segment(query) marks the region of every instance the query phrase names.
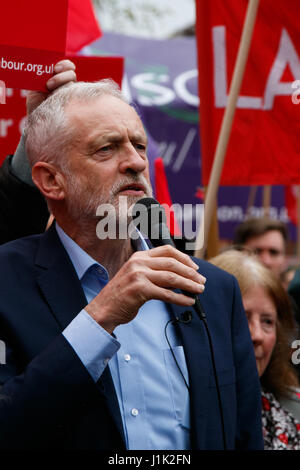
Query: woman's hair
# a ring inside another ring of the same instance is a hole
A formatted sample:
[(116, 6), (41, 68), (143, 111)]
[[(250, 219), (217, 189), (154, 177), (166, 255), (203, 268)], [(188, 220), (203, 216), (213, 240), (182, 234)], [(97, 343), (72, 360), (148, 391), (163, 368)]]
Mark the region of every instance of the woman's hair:
[(213, 264), (230, 273), (235, 276), (239, 284), (242, 296), (255, 286), (261, 287), (267, 294), (273, 302), (277, 312), (276, 333), (276, 343), (269, 363), (261, 378), (261, 384), (278, 398), (289, 394), (289, 387), (299, 385), (296, 374), (290, 362), (291, 349), (290, 351), (289, 341), (295, 329), (295, 325), (292, 307), (290, 300), (279, 280), (275, 277), (273, 273), (265, 267), (252, 255), (231, 249), (209, 260)]

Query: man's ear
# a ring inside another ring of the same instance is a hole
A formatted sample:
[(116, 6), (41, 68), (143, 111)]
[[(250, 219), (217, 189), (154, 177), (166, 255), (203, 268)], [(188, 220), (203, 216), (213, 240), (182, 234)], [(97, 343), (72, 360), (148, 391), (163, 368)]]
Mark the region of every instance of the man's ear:
[(32, 178), (35, 184), (43, 195), (48, 199), (53, 200), (63, 200), (65, 197), (65, 179), (64, 177), (57, 168), (50, 164), (45, 162), (37, 162), (32, 169)]

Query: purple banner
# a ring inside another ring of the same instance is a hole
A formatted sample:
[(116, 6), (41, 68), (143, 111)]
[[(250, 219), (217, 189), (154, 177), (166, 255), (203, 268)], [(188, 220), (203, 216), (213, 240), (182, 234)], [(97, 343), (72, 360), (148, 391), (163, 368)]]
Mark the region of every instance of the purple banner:
[[(197, 188), (201, 187), (201, 151), (199, 131), (197, 75), (196, 50), (196, 38), (176, 38), (168, 40), (151, 40), (106, 33), (89, 48), (89, 52), (98, 55), (121, 55), (125, 57), (125, 76), (123, 82), (123, 90), (136, 105), (151, 139), (150, 157), (152, 180), (153, 182), (153, 159), (158, 156), (163, 157), (173, 203), (186, 204), (196, 204), (204, 201), (196, 197)], [(250, 187), (220, 187), (218, 197), (218, 214), (220, 238), (231, 240), (236, 226), (244, 220), (249, 196)], [(271, 216), (287, 223), (288, 219), (284, 203), (284, 192), (281, 186), (272, 187)], [(255, 216), (261, 215), (262, 189), (258, 187), (257, 196), (250, 213)], [(296, 239), (296, 230), (293, 224), (288, 223), (291, 239)]]

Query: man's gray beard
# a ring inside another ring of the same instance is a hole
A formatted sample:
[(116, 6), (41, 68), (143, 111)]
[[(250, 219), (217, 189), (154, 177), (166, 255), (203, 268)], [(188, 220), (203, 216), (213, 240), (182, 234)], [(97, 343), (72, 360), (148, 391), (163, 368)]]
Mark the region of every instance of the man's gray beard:
[[(125, 178), (120, 182), (113, 185), (109, 193), (108, 198), (104, 199), (103, 193), (100, 189), (98, 195), (96, 192), (92, 193), (91, 188), (86, 188), (79, 179), (70, 173), (67, 178), (67, 191), (68, 195), (67, 208), (69, 216), (78, 223), (97, 222), (100, 217), (96, 215), (98, 207), (103, 204), (110, 204), (115, 208), (116, 216), (116, 223), (120, 222), (119, 218), (121, 217), (123, 222), (126, 220), (127, 225), (130, 222), (131, 218), (127, 212), (119, 211), (119, 190), (126, 185), (136, 183), (143, 184), (146, 190), (145, 197), (152, 197), (152, 188), (144, 176), (134, 176), (130, 178)], [(133, 195), (131, 196), (127, 196), (127, 209), (137, 202), (138, 198)], [(90, 192), (91, 194), (87, 197)]]

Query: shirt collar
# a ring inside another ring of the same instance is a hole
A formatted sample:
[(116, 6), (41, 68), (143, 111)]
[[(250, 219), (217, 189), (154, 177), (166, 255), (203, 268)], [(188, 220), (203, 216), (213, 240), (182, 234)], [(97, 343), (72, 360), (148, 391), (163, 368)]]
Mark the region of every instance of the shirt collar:
[[(55, 226), (57, 233), (73, 264), (77, 274), (80, 280), (81, 280), (87, 271), (93, 266), (98, 266), (101, 270), (103, 274), (103, 277), (109, 278), (106, 268), (95, 260), (78, 245), (74, 240), (70, 238), (58, 224), (59, 223), (55, 222)], [(141, 233), (137, 229), (138, 235), (138, 239), (132, 239), (132, 246), (135, 251), (142, 251), (150, 249)]]

